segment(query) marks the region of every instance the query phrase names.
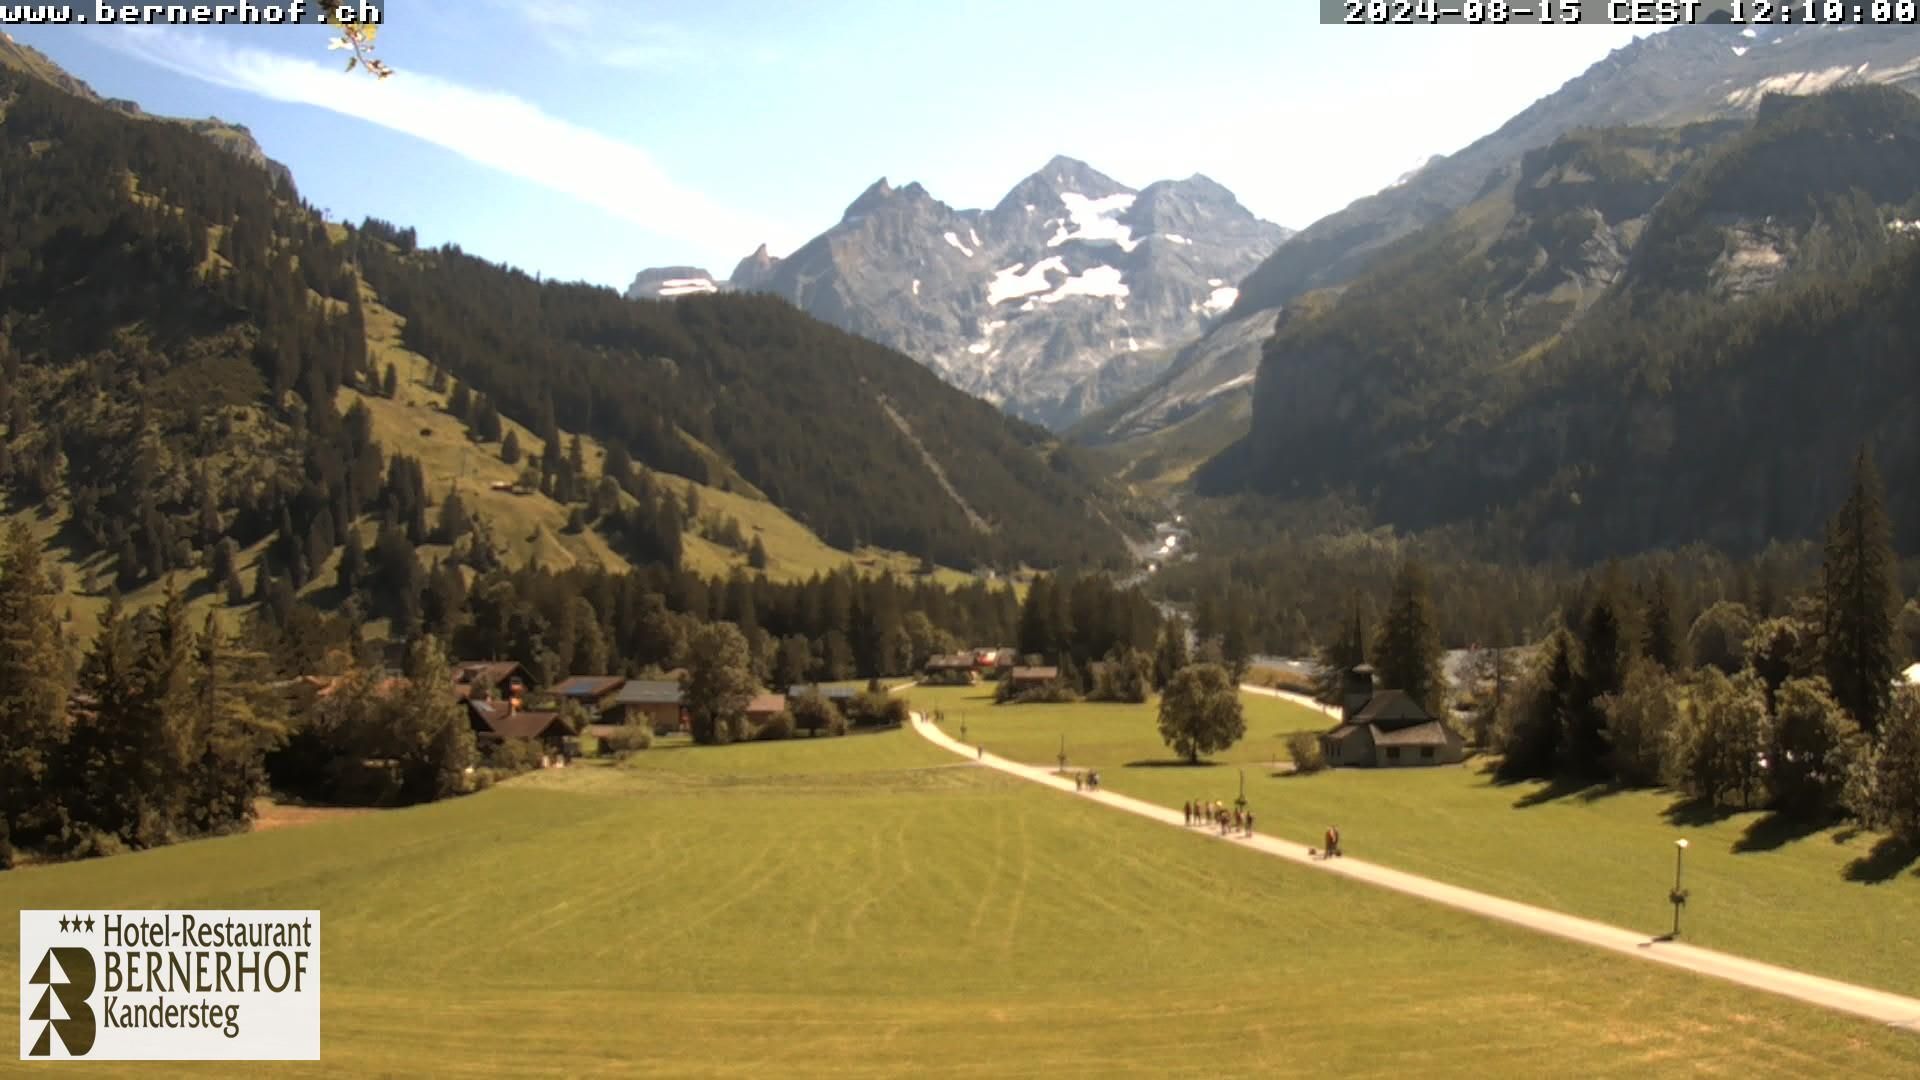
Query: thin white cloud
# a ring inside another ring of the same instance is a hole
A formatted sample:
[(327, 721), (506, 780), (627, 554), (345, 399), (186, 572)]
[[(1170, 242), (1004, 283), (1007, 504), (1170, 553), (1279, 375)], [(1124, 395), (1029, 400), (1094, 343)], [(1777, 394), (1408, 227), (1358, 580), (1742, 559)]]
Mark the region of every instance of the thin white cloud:
[(704, 251), (749, 251), (764, 240), (778, 249), (791, 242), (787, 229), (727, 207), (674, 181), (643, 149), (548, 114), (535, 105), (508, 94), (471, 88), (411, 70), (382, 81), (343, 73), (339, 65), (314, 62), (256, 48), (230, 46), (196, 32), (150, 27), (121, 27), (98, 39), (142, 59), (198, 80), (276, 100), (323, 108), (419, 138), (477, 163), (572, 197), (648, 230)]
[(633, 70), (652, 70), (707, 61), (710, 52), (696, 35), (673, 23), (637, 20), (631, 0), (545, 0), (530, 3), (525, 0), (486, 0), (490, 6), (524, 20), (533, 34), (559, 56), (609, 67)]

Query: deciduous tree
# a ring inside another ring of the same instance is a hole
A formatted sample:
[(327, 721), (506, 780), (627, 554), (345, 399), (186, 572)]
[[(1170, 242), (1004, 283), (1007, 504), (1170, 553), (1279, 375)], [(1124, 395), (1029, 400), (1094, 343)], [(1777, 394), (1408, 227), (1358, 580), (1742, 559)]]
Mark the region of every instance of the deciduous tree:
[(1182, 669), (1169, 684), (1159, 706), (1159, 731), (1167, 746), (1189, 763), (1197, 763), (1201, 757), (1230, 748), (1245, 735), (1245, 722), (1237, 688), (1226, 669), (1217, 664), (1195, 664)]

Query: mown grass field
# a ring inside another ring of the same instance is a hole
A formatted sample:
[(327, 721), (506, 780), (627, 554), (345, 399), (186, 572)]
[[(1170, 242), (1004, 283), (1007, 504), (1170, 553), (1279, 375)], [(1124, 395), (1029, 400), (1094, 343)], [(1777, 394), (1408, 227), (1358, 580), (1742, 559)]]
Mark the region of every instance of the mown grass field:
[[(1243, 694), (1248, 706), (1248, 739), (1201, 767), (1126, 764), (1169, 759), (1155, 727), (1156, 706), (1092, 705), (994, 707), (966, 691), (915, 689), (915, 708), (945, 708), (948, 732), (956, 734), (964, 712), (972, 739), (1009, 758), (1051, 766), (1058, 755), (1059, 730), (1067, 731), (1070, 765), (1100, 768), (1103, 787), (1176, 807), (1188, 799), (1235, 799), (1244, 768), (1246, 791), (1261, 831), (1317, 847), (1328, 824), (1340, 827), (1344, 849), (1358, 857), (1473, 889), (1656, 934), (1670, 930), (1675, 838), (1688, 838), (1684, 881), (1691, 894), (1682, 934), (1692, 943), (1903, 993), (1920, 994), (1920, 864), (1879, 837), (1851, 829), (1783, 830), (1767, 813), (1705, 814), (1668, 792), (1573, 791), (1543, 783), (1500, 784), (1477, 761), (1454, 767), (1394, 770), (1347, 769), (1294, 777), (1263, 767), (1277, 753), (1274, 729), (1323, 728), (1330, 723), (1304, 708), (1270, 698)], [(1258, 709), (1277, 707), (1286, 711), (1269, 720)]]
[[(1628, 1076), (1681, 1072), (1731, 1076), (1898, 1075), (1920, 1069), (1920, 1039), (1789, 1002), (1503, 927), (1092, 806), (953, 759), (907, 731), (877, 735), (640, 754), (628, 764), (542, 773), (455, 803), (341, 818), (118, 858), (0, 874), (0, 907), (317, 907), (323, 912), (323, 1062), (245, 1067), (260, 1076), (1189, 1076), (1255, 1075)], [(233, 1075), (233, 1068), (94, 1064), (86, 1075)], [(0, 968), (14, 969), (18, 945), (0, 934)], [(0, 1011), (16, 1009), (15, 981), (0, 979)]]

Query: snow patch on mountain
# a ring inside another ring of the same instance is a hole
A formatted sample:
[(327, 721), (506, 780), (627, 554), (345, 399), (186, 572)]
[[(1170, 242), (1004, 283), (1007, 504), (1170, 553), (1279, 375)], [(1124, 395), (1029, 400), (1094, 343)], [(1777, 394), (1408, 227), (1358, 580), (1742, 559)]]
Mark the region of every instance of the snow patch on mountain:
[(660, 283), (657, 295), (664, 298), (718, 292), (719, 288), (711, 278), (694, 278), (670, 279)]
[(1041, 303), (1052, 304), (1074, 296), (1083, 296), (1114, 299), (1121, 302), (1120, 306), (1124, 307), (1124, 298), (1129, 295), (1131, 289), (1124, 283), (1122, 273), (1118, 268), (1102, 265), (1090, 268), (1079, 275), (1071, 276), (1051, 292), (1038, 298)]
[(1123, 252), (1131, 253), (1140, 243), (1133, 239), (1130, 227), (1120, 221), (1119, 216), (1132, 206), (1136, 197), (1133, 193), (1119, 193), (1095, 199), (1074, 192), (1061, 192), (1060, 198), (1067, 211), (1072, 227), (1060, 222), (1055, 235), (1046, 242), (1050, 249), (1072, 240), (1091, 242), (1111, 241), (1119, 246)]
[(1053, 270), (1065, 275), (1070, 274), (1063, 260), (1057, 255), (1036, 263), (1033, 267), (1022, 272), (1024, 264), (1015, 264), (997, 271), (988, 286), (988, 301), (990, 305), (997, 305), (1005, 301), (1048, 291), (1052, 286), (1046, 278), (1047, 271)]
[(947, 243), (958, 250), (964, 255), (970, 258), (974, 256), (974, 251), (961, 241), (953, 230), (944, 232), (943, 237)]

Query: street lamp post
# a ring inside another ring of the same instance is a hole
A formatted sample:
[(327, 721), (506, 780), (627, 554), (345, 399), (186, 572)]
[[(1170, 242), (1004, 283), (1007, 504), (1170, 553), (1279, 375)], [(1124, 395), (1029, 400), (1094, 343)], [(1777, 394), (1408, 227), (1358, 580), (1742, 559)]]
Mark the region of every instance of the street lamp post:
[(967, 728), (965, 716), (962, 714), (960, 722), (960, 741), (965, 744), (967, 737)]
[(1675, 840), (1676, 857), (1675, 883), (1669, 897), (1674, 909), (1674, 923), (1670, 937), (1677, 938), (1681, 931), (1680, 923), (1682, 910), (1687, 902), (1688, 892), (1682, 888), (1683, 861), (1684, 853), (1690, 843), (1686, 838)]
[(1067, 766), (1067, 757), (1065, 745), (1064, 734), (1061, 735), (1060, 750), (1058, 755), (1059, 767), (1059, 774), (1065, 774)]

